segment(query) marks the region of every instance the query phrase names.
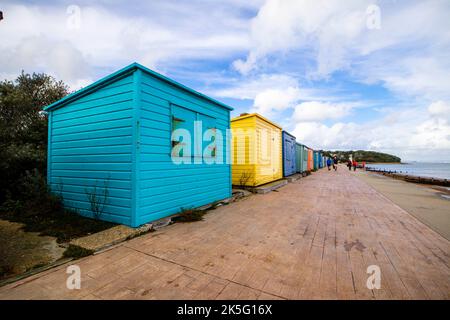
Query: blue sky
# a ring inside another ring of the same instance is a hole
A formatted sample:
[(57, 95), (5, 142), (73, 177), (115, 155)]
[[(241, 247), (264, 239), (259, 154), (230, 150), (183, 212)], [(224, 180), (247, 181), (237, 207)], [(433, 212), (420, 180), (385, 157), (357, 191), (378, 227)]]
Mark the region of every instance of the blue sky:
[(204, 0), (180, 1), (19, 1), (3, 0), (0, 6), (5, 18), (0, 23), (0, 79), (14, 79), (23, 69), (27, 72), (46, 72), (67, 83), (76, 90), (135, 61), (145, 65), (201, 92), (209, 95), (234, 107), (233, 117), (247, 111), (258, 112), (272, 119), (294, 134), (298, 140), (315, 148), (332, 149), (363, 149), (394, 153), (404, 160), (450, 161), (450, 18), (450, 1), (352, 0), (296, 0), (208, 1)]

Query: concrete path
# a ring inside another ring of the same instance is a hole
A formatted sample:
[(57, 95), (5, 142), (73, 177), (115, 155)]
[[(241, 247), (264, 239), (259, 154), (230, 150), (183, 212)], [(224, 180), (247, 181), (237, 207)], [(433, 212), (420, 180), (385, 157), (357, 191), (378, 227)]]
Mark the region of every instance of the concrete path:
[(372, 172), (359, 171), (356, 175), (376, 190), (401, 207), (409, 213), (450, 241), (450, 190), (443, 187), (418, 184), (395, 179)]
[[(75, 262), (81, 269), (82, 281), (80, 290), (67, 290), (66, 285), (66, 265), (0, 288), (0, 299), (65, 299), (70, 298), (99, 299), (435, 299), (450, 299), (450, 242), (413, 217), (342, 166), (337, 172), (320, 171), (268, 194), (256, 195), (210, 212), (204, 221), (184, 224), (176, 224), (124, 243), (113, 249)], [(375, 264), (381, 268), (381, 289), (368, 290), (367, 285), (367, 267)]]

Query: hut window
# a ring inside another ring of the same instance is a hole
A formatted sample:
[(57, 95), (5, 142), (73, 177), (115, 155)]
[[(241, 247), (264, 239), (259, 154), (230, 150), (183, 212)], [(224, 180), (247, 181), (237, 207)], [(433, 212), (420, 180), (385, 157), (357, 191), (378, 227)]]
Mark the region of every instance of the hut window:
[(172, 128), (171, 137), (171, 152), (174, 152), (174, 148), (178, 146), (177, 151), (171, 156), (180, 157), (192, 157), (192, 149), (194, 133), (194, 122), (196, 119), (196, 113), (192, 111), (178, 106), (172, 105), (172, 111), (171, 124)]
[(198, 114), (198, 120), (201, 121), (202, 131), (202, 151), (203, 157), (212, 158), (216, 157), (217, 153), (217, 134), (216, 119), (202, 114)]
[[(172, 132), (171, 140), (172, 156), (179, 157), (193, 157), (195, 161), (201, 161), (202, 157), (212, 158), (216, 157), (218, 152), (216, 140), (218, 139), (217, 134), (216, 119), (200, 113), (175, 105), (171, 105), (172, 113), (171, 120)], [(183, 130), (176, 131), (176, 130), (181, 129)]]

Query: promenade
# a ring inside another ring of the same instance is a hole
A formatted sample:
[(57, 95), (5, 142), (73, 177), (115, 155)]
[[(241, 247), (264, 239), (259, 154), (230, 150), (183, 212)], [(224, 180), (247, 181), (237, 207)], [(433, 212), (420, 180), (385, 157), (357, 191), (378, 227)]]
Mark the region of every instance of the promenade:
[[(0, 299), (450, 299), (450, 242), (411, 215), (347, 169), (342, 165), (336, 173), (323, 169), (266, 195), (255, 195), (209, 212), (203, 221), (188, 223), (177, 223), (121, 244), (107, 251), (66, 264), (0, 288)], [(71, 264), (79, 265), (81, 272), (81, 290), (68, 290), (66, 267)], [(368, 266), (379, 266), (381, 273), (381, 289), (367, 289)]]

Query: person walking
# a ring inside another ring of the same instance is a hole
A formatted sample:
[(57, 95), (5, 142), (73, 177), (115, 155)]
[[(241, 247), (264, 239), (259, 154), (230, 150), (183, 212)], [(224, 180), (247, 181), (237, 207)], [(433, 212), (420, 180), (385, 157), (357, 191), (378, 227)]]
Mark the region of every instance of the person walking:
[(331, 170), (331, 166), (332, 162), (331, 158), (327, 158), (327, 159), (326, 163), (329, 171)]
[(356, 160), (353, 160), (353, 168), (355, 172), (358, 164)]
[(350, 159), (349, 158), (347, 162), (347, 166), (349, 170), (350, 171), (351, 171), (352, 165), (352, 160)]
[(336, 155), (335, 157), (334, 155), (333, 162), (333, 167), (336, 172), (337, 170), (338, 160)]

